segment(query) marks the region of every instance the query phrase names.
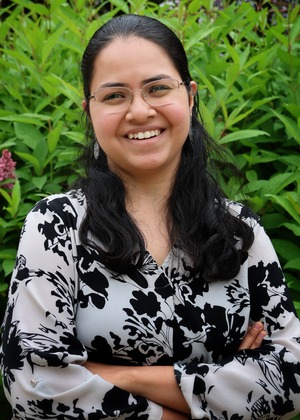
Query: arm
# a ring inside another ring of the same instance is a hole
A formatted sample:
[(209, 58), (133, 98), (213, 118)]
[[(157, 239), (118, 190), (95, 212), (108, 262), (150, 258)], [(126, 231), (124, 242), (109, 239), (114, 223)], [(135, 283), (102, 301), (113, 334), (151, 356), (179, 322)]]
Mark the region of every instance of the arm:
[[(183, 413), (190, 414), (190, 409), (177, 383), (175, 378), (173, 366), (113, 366), (87, 361), (84, 366), (93, 373), (98, 375), (117, 386), (131, 393), (141, 395), (161, 405)], [(246, 349), (253, 349), (260, 346), (266, 333), (263, 329), (263, 324), (260, 322), (255, 322), (249, 329), (240, 345), (239, 350)]]
[(142, 413), (150, 419), (155, 420), (161, 418), (162, 408), (142, 397), (134, 396), (114, 386), (98, 376), (94, 375), (82, 366), (87, 358), (86, 349), (76, 337), (75, 316), (79, 283), (76, 270), (76, 250), (79, 245), (77, 232), (79, 205), (73, 207), (72, 201), (61, 195), (58, 199), (43, 200), (27, 217), (21, 236), (16, 266), (12, 278), (2, 339), (3, 343), (1, 365), (3, 379), (6, 395), (12, 406), (14, 418), (25, 419), (29, 418), (46, 419), (64, 416), (68, 419), (91, 416), (110, 419), (130, 417)]
[[(242, 416), (248, 419), (251, 414), (257, 417), (273, 418), (276, 416), (288, 418), (300, 412), (300, 387), (298, 378), (300, 373), (300, 324), (295, 315), (292, 303), (288, 296), (286, 286), (273, 248), (263, 229), (257, 226), (255, 230), (256, 238), (254, 246), (250, 251), (248, 260), (243, 264), (241, 276), (233, 282), (229, 282), (220, 302), (225, 304), (232, 311), (236, 309), (249, 308), (251, 319), (262, 319), (269, 336), (260, 348), (255, 349), (256, 345), (247, 345), (243, 342), (237, 355), (229, 354), (217, 363), (198, 361), (194, 359), (189, 362), (175, 364), (176, 380), (184, 397), (184, 401), (178, 393), (170, 367), (161, 367), (156, 370), (149, 367), (143, 367), (144, 371), (139, 370), (140, 374), (129, 370), (126, 375), (130, 385), (133, 377), (137, 392), (143, 392), (164, 405), (168, 404), (175, 409), (187, 412), (186, 402), (194, 418), (206, 418), (228, 416)], [(97, 372), (111, 382), (121, 381), (119, 386), (126, 388), (128, 384), (124, 383), (123, 368), (112, 372), (108, 366)], [(214, 285), (214, 291), (222, 286)], [(213, 294), (207, 296), (214, 300)], [(243, 306), (239, 306), (239, 297)], [(246, 316), (242, 314), (239, 318)]]
[(268, 334), (268, 338), (260, 348), (253, 350), (243, 350), (233, 357), (228, 356), (216, 364), (196, 362), (175, 365), (176, 377), (194, 418), (228, 417), (261, 418), (269, 419), (274, 418), (291, 418), (300, 412), (300, 323), (295, 314), (293, 304), (290, 298), (277, 257), (270, 241), (263, 229), (258, 224), (255, 228), (255, 242), (250, 250), (248, 259), (241, 268), (243, 272), (232, 289), (237, 285), (236, 293), (229, 294), (231, 300), (236, 306), (238, 297), (237, 291), (247, 290), (243, 280), (248, 278), (248, 284), (250, 299), (250, 318), (262, 320)]

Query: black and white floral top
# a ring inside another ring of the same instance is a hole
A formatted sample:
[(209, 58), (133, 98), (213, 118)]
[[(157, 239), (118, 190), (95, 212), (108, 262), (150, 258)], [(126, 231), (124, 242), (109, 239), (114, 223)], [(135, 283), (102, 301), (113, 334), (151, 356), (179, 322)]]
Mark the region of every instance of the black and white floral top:
[[(22, 230), (16, 266), (13, 274), (3, 332), (2, 365), (3, 382), (7, 397), (13, 406), (13, 419), (145, 419), (160, 420), (162, 415), (162, 407), (142, 397), (123, 391), (90, 372), (82, 366), (87, 359), (112, 364), (173, 365), (177, 381), (190, 408), (192, 419), (288, 419), (300, 412), (300, 324), (295, 314), (275, 252), (263, 229), (245, 208), (235, 203), (229, 203), (230, 210), (254, 227), (255, 241), (240, 269), (238, 276), (229, 281), (204, 282), (189, 276), (189, 261), (178, 246), (174, 247), (162, 265), (158, 266), (150, 254), (146, 256), (143, 267), (125, 275), (107, 270), (100, 262), (96, 251), (82, 245), (79, 239), (79, 227), (85, 212), (85, 198), (80, 191), (72, 191), (67, 194), (54, 195), (40, 201), (29, 214)], [(250, 323), (262, 319), (269, 335), (260, 349), (238, 351), (238, 347)]]

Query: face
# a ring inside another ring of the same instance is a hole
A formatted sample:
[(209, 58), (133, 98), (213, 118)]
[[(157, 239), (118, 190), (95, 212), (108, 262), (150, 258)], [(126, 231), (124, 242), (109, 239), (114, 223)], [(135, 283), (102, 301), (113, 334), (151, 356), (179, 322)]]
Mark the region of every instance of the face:
[[(107, 158), (110, 169), (124, 178), (129, 177), (133, 178), (157, 175), (165, 177), (172, 177), (178, 165), (183, 145), (188, 135), (193, 103), (193, 93), (196, 89), (196, 84), (191, 82), (191, 93), (188, 93), (185, 86), (180, 86), (172, 102), (162, 106), (151, 106), (144, 99), (140, 91), (134, 92), (132, 101), (125, 110), (115, 112), (112, 108), (90, 99), (90, 116), (96, 137)], [(181, 78), (173, 63), (161, 47), (143, 38), (133, 37), (128, 39), (116, 39), (103, 49), (96, 59), (94, 72), (90, 88), (91, 94), (104, 85), (115, 85), (127, 87), (133, 90), (142, 88), (152, 78), (172, 78), (182, 82)]]

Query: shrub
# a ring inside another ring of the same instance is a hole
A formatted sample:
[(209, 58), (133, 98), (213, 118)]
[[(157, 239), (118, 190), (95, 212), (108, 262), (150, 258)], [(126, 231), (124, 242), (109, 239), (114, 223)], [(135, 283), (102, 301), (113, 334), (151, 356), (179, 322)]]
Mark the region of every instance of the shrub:
[(77, 148), (83, 137), (83, 129), (80, 122), (82, 93), (79, 70), (79, 65), (84, 46), (96, 28), (118, 13), (138, 13), (157, 17), (172, 28), (182, 40), (188, 53), (193, 77), (198, 83), (201, 100), (201, 111), (207, 131), (224, 146), (243, 175), (239, 184), (227, 165), (217, 162), (223, 187), (228, 196), (236, 200), (247, 200), (251, 207), (260, 215), (281, 260), (297, 309), (300, 314), (300, 193), (300, 157), (299, 153), (300, 135), (300, 28), (299, 5), (290, 1), (284, 13), (270, 2), (264, 2), (258, 11), (250, 2), (218, 2), (216, 7), (211, 0), (195, 0), (169, 1), (159, 4), (144, 0), (115, 0), (94, 6), (92, 2), (81, 0), (65, 2), (61, 0), (46, 1), (41, 4), (25, 0), (14, 0), (0, 11), (1, 78), (0, 83), (0, 154), (8, 149), (17, 165), (0, 183), (0, 203), (2, 210), (0, 216), (0, 279), (1, 311), (3, 311), (11, 272), (13, 267), (20, 230), (25, 216), (37, 200), (49, 194), (66, 190), (78, 174), (73, 164)]

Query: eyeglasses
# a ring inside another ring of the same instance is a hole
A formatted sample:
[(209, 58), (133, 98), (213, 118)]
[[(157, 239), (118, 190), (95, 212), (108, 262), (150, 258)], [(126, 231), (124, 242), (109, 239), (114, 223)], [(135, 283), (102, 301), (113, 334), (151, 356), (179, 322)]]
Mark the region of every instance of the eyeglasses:
[(113, 112), (121, 112), (127, 110), (133, 99), (133, 92), (140, 91), (144, 99), (150, 106), (157, 107), (164, 106), (172, 103), (177, 100), (177, 96), (180, 86), (185, 85), (187, 82), (180, 82), (171, 78), (167, 78), (158, 80), (145, 84), (142, 89), (136, 89), (132, 90), (126, 87), (120, 86), (122, 87), (103, 87), (95, 91), (89, 98), (90, 99), (94, 98), (94, 100), (102, 105), (104, 108)]

